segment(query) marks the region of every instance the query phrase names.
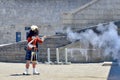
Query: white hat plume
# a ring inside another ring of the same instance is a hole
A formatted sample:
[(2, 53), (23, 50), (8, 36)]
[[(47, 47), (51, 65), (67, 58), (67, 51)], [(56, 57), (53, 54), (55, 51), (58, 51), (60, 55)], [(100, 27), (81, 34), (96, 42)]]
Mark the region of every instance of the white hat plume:
[(32, 25), (31, 28), (32, 32), (33, 31), (36, 29), (37, 29), (39, 28), (35, 25)]

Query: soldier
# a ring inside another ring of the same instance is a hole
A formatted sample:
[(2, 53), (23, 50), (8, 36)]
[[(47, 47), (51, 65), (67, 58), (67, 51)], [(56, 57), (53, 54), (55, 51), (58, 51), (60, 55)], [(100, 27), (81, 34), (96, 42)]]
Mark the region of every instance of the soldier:
[(33, 75), (38, 75), (41, 73), (37, 72), (36, 68), (37, 60), (38, 47), (38, 43), (42, 44), (44, 40), (46, 37), (47, 36), (43, 36), (41, 39), (38, 35), (39, 34), (38, 27), (34, 25), (32, 25), (28, 35), (27, 38), (27, 45), (26, 56), (25, 57), (26, 63), (25, 68), (26, 66), (25, 73), (24, 71), (23, 75), (28, 75), (29, 65), (30, 67), (30, 62), (32, 62), (33, 71)]

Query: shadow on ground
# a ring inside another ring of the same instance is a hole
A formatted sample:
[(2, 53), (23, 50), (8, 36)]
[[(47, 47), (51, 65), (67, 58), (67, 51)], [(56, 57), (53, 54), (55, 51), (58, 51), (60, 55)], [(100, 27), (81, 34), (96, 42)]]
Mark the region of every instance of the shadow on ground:
[(112, 64), (109, 74), (107, 80), (120, 80), (120, 66)]
[(26, 75), (20, 74), (12, 74), (9, 76), (30, 76), (31, 74)]

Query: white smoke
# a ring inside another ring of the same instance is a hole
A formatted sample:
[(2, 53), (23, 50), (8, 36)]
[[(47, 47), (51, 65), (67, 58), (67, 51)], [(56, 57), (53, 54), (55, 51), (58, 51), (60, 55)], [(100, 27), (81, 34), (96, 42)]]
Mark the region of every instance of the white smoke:
[(71, 28), (67, 29), (67, 36), (69, 40), (73, 42), (77, 40), (80, 40), (80, 42), (85, 43), (87, 43), (88, 44), (86, 48), (88, 48), (89, 43), (90, 44), (94, 47), (96, 48), (100, 48), (104, 50), (104, 55), (108, 55), (112, 54), (112, 57), (117, 60), (118, 60), (119, 64), (120, 62), (120, 36), (118, 34), (117, 30), (117, 26), (112, 22), (111, 21), (108, 25), (98, 24), (96, 30), (100, 32), (99, 34), (98, 34), (91, 29), (89, 29), (83, 32), (79, 33), (74, 32), (71, 30), (69, 29)]
[(73, 42), (77, 40), (80, 40), (81, 38), (81, 36), (79, 36), (79, 33), (73, 32), (69, 27), (67, 30), (67, 36), (70, 41)]

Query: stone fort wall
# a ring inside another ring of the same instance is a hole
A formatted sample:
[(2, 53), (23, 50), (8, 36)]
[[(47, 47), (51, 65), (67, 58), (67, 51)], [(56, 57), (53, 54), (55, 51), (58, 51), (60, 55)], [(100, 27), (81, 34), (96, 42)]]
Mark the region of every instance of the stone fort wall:
[(58, 0), (0, 0), (0, 34), (1, 38), (0, 40), (0, 44), (11, 43), (11, 42), (15, 42), (16, 38), (16, 32), (21, 32), (21, 38), (22, 40), (26, 39), (26, 35), (25, 28), (27, 26), (33, 25), (33, 24), (37, 25), (41, 28), (40, 33), (43, 34), (54, 34), (54, 33), (62, 28), (61, 23), (61, 15), (63, 12), (67, 12), (77, 8), (85, 4), (91, 0)]
[(72, 25), (73, 28), (82, 28), (91, 26), (96, 25), (99, 23), (104, 23), (112, 21), (119, 21), (120, 19), (120, 0), (92, 0), (92, 1), (83, 6), (79, 7), (79, 8), (72, 11), (63, 15), (64, 19), (63, 20), (64, 25)]

